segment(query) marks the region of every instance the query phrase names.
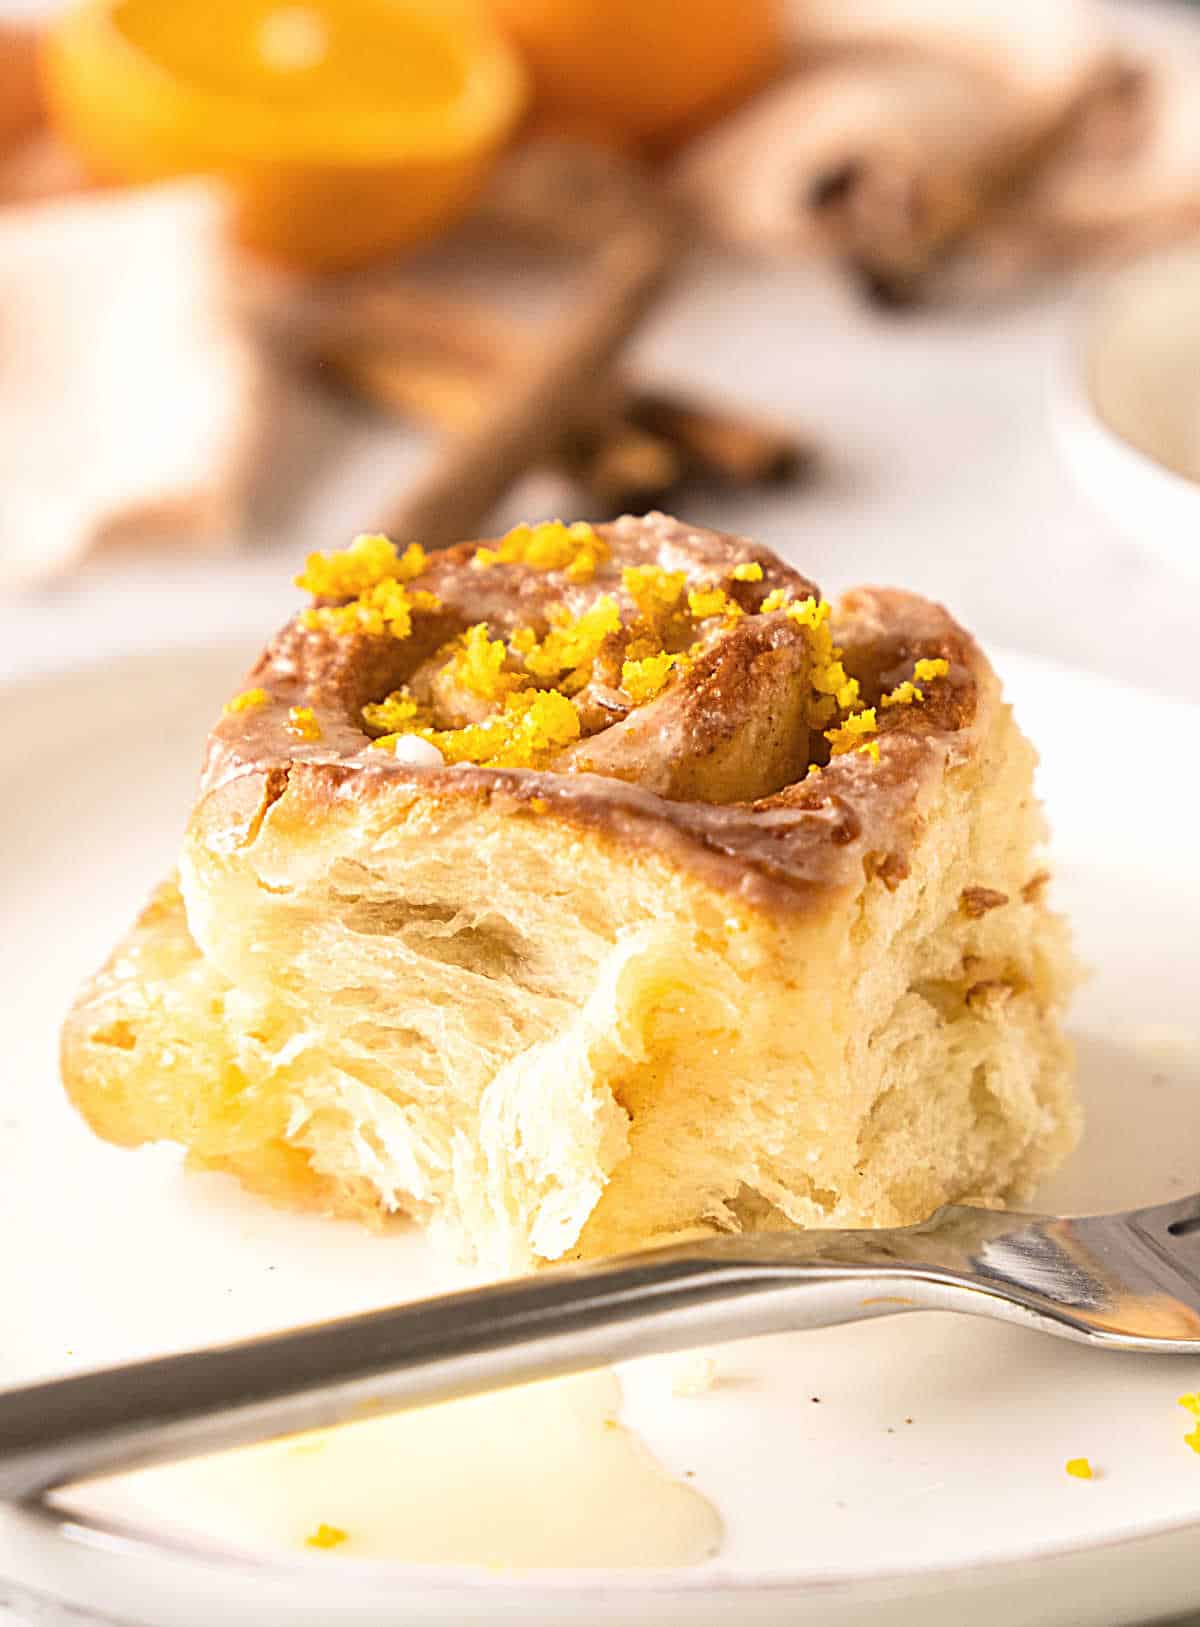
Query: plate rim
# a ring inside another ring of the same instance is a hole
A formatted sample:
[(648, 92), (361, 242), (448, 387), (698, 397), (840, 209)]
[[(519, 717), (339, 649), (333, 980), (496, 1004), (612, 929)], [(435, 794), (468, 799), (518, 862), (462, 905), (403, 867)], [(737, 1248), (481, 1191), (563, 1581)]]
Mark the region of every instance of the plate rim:
[(441, 1594), (467, 1593), (479, 1599), (500, 1593), (510, 1600), (539, 1595), (589, 1597), (623, 1593), (661, 1596), (696, 1593), (798, 1593), (849, 1598), (876, 1589), (893, 1590), (909, 1584), (926, 1586), (945, 1578), (990, 1578), (1039, 1561), (1066, 1560), (1120, 1549), (1153, 1539), (1169, 1539), (1200, 1530), (1200, 1519), (1185, 1517), (1094, 1540), (1034, 1543), (1017, 1553), (959, 1563), (924, 1563), (856, 1573), (761, 1571), (741, 1579), (701, 1565), (670, 1567), (542, 1567), (495, 1572), (483, 1566), (431, 1564), (335, 1554), (260, 1558), (241, 1550), (222, 1550), (175, 1535), (159, 1536), (116, 1520), (82, 1518), (41, 1502), (4, 1511), (42, 1533), (49, 1531), (80, 1550), (104, 1551), (131, 1559), (152, 1559), (178, 1566), (198, 1565), (218, 1577), (266, 1575), (284, 1583), (318, 1575), (332, 1582), (368, 1579), (393, 1595), (398, 1579)]

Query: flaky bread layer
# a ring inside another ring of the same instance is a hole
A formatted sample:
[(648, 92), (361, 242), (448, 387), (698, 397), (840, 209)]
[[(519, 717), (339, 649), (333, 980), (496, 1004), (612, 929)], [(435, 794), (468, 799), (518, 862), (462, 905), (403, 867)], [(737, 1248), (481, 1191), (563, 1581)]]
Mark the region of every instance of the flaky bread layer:
[(864, 861), (801, 908), (776, 907), (649, 843), (631, 843), (544, 800), (508, 800), (499, 792), (414, 789), (381, 776), (349, 793), (316, 772), (240, 774), (200, 801), (184, 850), (180, 894), (168, 886), (77, 1005), (64, 1034), (64, 1072), (73, 1099), (101, 1133), (126, 1143), (171, 1139), (275, 1198), (368, 1218), (399, 1211), (437, 1222), (499, 1269), (641, 1244), (694, 1227), (908, 1224), (950, 1199), (1019, 1197), (1072, 1146), (1078, 1121), (1058, 1014), (1074, 977), (1064, 931), (1043, 901), (1032, 755), (988, 679), (973, 749), (923, 784), (901, 872)]

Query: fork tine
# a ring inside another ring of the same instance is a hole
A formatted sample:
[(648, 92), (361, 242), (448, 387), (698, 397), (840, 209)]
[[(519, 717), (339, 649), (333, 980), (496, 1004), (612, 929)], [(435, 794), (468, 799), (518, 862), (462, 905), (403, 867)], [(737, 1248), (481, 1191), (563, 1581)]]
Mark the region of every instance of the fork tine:
[(1176, 1228), (1181, 1228), (1186, 1233), (1192, 1232), (1192, 1222), (1200, 1230), (1200, 1191), (1165, 1203), (1127, 1212), (1123, 1218), (1157, 1234), (1168, 1233), (1173, 1237), (1177, 1235)]

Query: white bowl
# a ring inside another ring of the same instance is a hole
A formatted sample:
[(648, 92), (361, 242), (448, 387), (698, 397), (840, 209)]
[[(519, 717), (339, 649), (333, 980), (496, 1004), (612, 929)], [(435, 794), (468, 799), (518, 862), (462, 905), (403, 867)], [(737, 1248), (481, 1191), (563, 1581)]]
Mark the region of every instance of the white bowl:
[(1051, 390), (1051, 419), (1064, 458), (1083, 492), (1131, 539), (1152, 550), (1195, 579), (1200, 580), (1200, 242), (1134, 260), (1108, 277), (1071, 331)]

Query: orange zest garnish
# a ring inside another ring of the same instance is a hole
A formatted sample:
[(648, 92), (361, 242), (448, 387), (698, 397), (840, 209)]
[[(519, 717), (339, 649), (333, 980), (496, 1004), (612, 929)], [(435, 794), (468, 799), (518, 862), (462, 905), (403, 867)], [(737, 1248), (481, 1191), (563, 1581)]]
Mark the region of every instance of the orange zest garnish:
[(305, 1545), (311, 1548), (323, 1550), (331, 1549), (340, 1545), (348, 1540), (348, 1533), (341, 1528), (321, 1522), (312, 1533), (305, 1538)]
[(269, 702), (271, 698), (269, 694), (261, 688), (253, 688), (242, 692), (232, 698), (224, 704), (223, 712), (228, 715), (236, 714), (256, 708)]
[(312, 742), (321, 738), (321, 728), (311, 707), (292, 706), (289, 710), (288, 720), (286, 726), (288, 733), (306, 742)]
[(487, 569), (498, 564), (524, 564), (541, 571), (563, 571), (570, 582), (585, 582), (592, 579), (598, 565), (610, 557), (610, 549), (592, 526), (583, 521), (567, 525), (559, 520), (532, 525), (520, 524), (503, 537), (496, 548), (480, 547), (475, 551), (474, 562), (478, 569)]

